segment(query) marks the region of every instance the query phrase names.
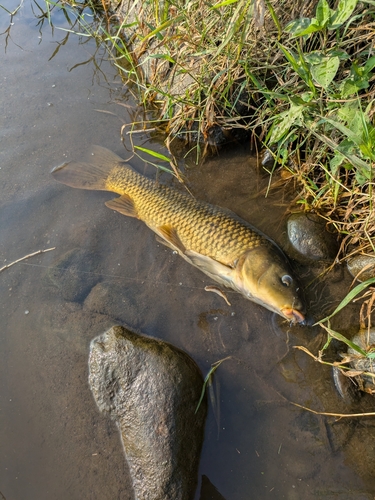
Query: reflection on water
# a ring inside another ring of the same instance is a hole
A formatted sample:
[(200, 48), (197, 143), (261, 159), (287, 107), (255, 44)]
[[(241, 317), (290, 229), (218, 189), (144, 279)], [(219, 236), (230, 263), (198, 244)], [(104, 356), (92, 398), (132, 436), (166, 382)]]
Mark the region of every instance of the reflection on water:
[[(318, 365), (293, 345), (304, 345), (317, 352), (325, 338), (316, 328), (291, 327), (270, 312), (228, 291), (230, 307), (219, 295), (203, 290), (211, 281), (155, 240), (154, 235), (141, 223), (108, 210), (103, 203), (113, 196), (109, 193), (74, 190), (55, 183), (49, 173), (52, 167), (71, 158), (79, 158), (90, 144), (100, 144), (126, 157), (120, 141), (120, 128), (140, 112), (95, 42), (43, 26), (42, 32), (28, 2), (13, 18), (11, 30), (2, 37), (3, 49), (7, 35), (7, 52), (1, 51), (0, 101), (1, 105), (0, 267), (37, 250), (57, 247), (52, 251), (21, 262), (0, 273), (0, 491), (6, 499), (131, 499), (128, 472), (115, 426), (98, 412), (87, 384), (89, 340), (119, 322), (168, 341), (188, 352), (206, 373), (213, 362), (231, 355), (215, 372), (214, 381), (221, 390), (214, 395), (219, 404), (219, 431), (213, 410), (209, 416), (200, 470), (203, 477), (196, 499), (223, 498), (234, 500), (273, 498), (371, 499), (375, 484), (372, 472), (374, 427), (372, 421), (336, 421), (302, 411), (289, 403), (296, 402), (317, 410), (349, 412), (334, 390), (329, 368)], [(185, 173), (191, 190), (197, 197), (230, 208), (282, 244), (285, 230), (283, 216), (288, 201), (274, 191), (266, 201), (255, 194), (267, 188), (268, 179), (258, 175), (253, 157), (240, 147), (217, 158), (207, 159), (201, 169), (186, 164)], [(327, 301), (341, 300), (344, 286), (340, 276), (326, 290), (315, 282), (307, 291), (313, 315), (319, 316)], [(345, 313), (344, 333), (357, 330), (357, 308)], [(137, 144), (151, 149), (159, 147), (145, 132), (133, 136)], [(155, 174), (135, 157), (131, 163), (142, 173)], [(310, 269), (299, 268), (304, 283), (311, 283)], [(9, 16), (0, 15), (1, 33), (9, 27)], [(66, 20), (56, 11), (55, 26), (68, 27)], [(161, 182), (177, 183), (162, 176)], [(116, 104), (118, 98), (130, 108)], [(8, 11), (17, 6), (7, 2)]]

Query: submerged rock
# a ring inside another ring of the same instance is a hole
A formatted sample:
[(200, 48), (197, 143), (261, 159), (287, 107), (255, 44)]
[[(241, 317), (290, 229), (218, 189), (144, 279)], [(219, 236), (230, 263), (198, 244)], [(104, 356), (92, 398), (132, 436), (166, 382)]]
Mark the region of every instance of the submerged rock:
[(371, 278), (375, 278), (375, 255), (367, 254), (369, 255), (357, 255), (352, 258), (348, 260), (347, 266), (350, 273), (353, 277), (357, 277), (358, 281), (365, 281)]
[(317, 214), (299, 212), (291, 215), (288, 220), (287, 225), (287, 231), (289, 242), (295, 255), (296, 259), (301, 256), (306, 259), (317, 261), (326, 260), (330, 260), (334, 258), (338, 250), (337, 235), (329, 232), (326, 230), (324, 221)]
[(89, 362), (89, 383), (96, 402), (100, 410), (115, 420), (119, 428), (134, 487), (136, 500), (193, 500), (197, 482), (199, 457), (202, 444), (207, 405), (205, 397), (195, 414), (203, 385), (203, 378), (195, 362), (185, 353), (167, 343), (138, 334), (120, 326), (115, 326), (91, 342)]
[[(354, 357), (351, 364), (354, 370), (362, 371), (371, 373), (375, 375), (375, 359), (361, 356), (358, 352), (351, 348), (348, 348), (348, 354)], [(375, 328), (368, 330), (361, 330), (353, 337), (352, 341), (363, 350), (367, 352), (374, 348), (375, 348)], [(361, 390), (374, 394), (375, 392), (375, 378), (370, 375), (363, 375), (357, 375), (356, 380)]]
[(48, 268), (46, 276), (50, 283), (57, 288), (62, 297), (66, 300), (73, 302), (81, 302), (87, 295), (95, 284), (99, 281), (100, 277), (95, 266), (95, 256), (93, 253), (78, 249), (74, 249), (67, 252), (63, 255), (55, 262), (53, 267)]

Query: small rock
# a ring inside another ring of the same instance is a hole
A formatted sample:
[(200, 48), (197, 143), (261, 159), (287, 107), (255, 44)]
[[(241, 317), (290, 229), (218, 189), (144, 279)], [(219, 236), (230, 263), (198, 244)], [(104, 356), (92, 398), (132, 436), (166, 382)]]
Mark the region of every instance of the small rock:
[(128, 461), (136, 500), (193, 500), (196, 489), (199, 457), (203, 439), (204, 426), (207, 408), (206, 398), (203, 398), (200, 408), (196, 410), (203, 386), (203, 378), (195, 362), (185, 353), (167, 343), (138, 334), (120, 326), (115, 326), (91, 342), (89, 365), (89, 383), (96, 402), (100, 410), (116, 421), (120, 431), (126, 456)]
[[(343, 372), (334, 366), (333, 374), (335, 386), (340, 395), (345, 401), (350, 403), (359, 397), (360, 391), (366, 392), (371, 394), (375, 394), (375, 359), (364, 356), (353, 348), (349, 347), (346, 353), (351, 357), (350, 368), (356, 372), (364, 372), (373, 373), (374, 377), (370, 375), (360, 374), (354, 375), (349, 378), (343, 374)], [(375, 328), (361, 330), (352, 338), (352, 342), (368, 353), (371, 349), (375, 349)]]
[(296, 255), (296, 259), (301, 256), (307, 259), (315, 261), (330, 260), (334, 258), (338, 251), (337, 234), (330, 233), (326, 230), (324, 221), (317, 214), (299, 212), (291, 215), (288, 220), (287, 225), (287, 232), (289, 241)]
[[(375, 359), (361, 356), (358, 352), (351, 348), (348, 348), (348, 354), (352, 355), (354, 358), (351, 364), (354, 370), (361, 370), (375, 374)], [(367, 329), (361, 330), (353, 337), (352, 342), (365, 351), (369, 351), (371, 348), (375, 348), (375, 328), (371, 328), (369, 332)], [(375, 378), (371, 376), (361, 375), (356, 377), (355, 377), (361, 390), (366, 392), (375, 393)]]
[(358, 391), (358, 387), (356, 383), (350, 378), (344, 375), (344, 373), (335, 365), (332, 369), (333, 380), (337, 391), (343, 400), (348, 404), (353, 404), (358, 401), (360, 395)]
[(375, 255), (357, 255), (347, 261), (347, 266), (350, 273), (353, 277), (357, 277), (358, 281), (365, 281), (371, 278), (375, 278)]

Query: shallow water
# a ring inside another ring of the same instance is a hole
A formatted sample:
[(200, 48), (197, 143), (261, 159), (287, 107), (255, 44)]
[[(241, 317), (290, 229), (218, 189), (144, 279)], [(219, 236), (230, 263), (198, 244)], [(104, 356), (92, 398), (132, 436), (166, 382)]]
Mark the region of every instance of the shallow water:
[[(7, 499), (132, 499), (127, 468), (116, 427), (97, 410), (89, 388), (87, 364), (90, 340), (114, 324), (122, 323), (168, 341), (190, 353), (205, 374), (216, 360), (230, 356), (215, 373), (217, 411), (210, 410), (201, 462), (202, 496), (198, 490), (196, 499), (220, 498), (215, 489), (227, 500), (275, 498), (372, 499), (375, 488), (372, 466), (374, 455), (374, 421), (338, 421), (304, 411), (290, 404), (295, 402), (320, 411), (350, 412), (334, 390), (329, 368), (318, 365), (292, 345), (304, 345), (316, 353), (326, 337), (316, 328), (290, 327), (268, 311), (230, 292), (231, 308), (217, 295), (203, 290), (211, 281), (158, 242), (144, 224), (107, 209), (103, 203), (113, 196), (108, 193), (75, 190), (55, 183), (49, 173), (52, 167), (71, 158), (80, 158), (90, 144), (101, 144), (127, 158), (129, 154), (120, 141), (120, 127), (143, 115), (96, 43), (55, 29), (53, 34), (46, 22), (39, 32), (36, 5), (26, 2), (14, 18), (7, 44), (3, 33), (0, 57), (1, 148), (0, 153), (0, 267), (33, 252), (55, 247), (52, 251), (24, 260), (0, 273), (0, 493)], [(287, 197), (273, 191), (267, 199), (255, 194), (267, 188), (268, 178), (257, 174), (256, 162), (247, 149), (237, 148), (205, 161), (203, 166), (184, 165), (189, 187), (197, 197), (230, 208), (279, 242), (284, 243)], [(326, 279), (328, 285), (308, 288), (308, 299), (313, 316), (319, 316), (341, 298), (349, 279), (340, 270)], [(338, 319), (344, 332), (355, 331), (359, 311), (353, 308)], [(159, 149), (158, 143), (145, 132), (133, 136), (136, 144)], [(154, 177), (154, 171), (135, 157), (131, 163), (140, 171)], [(9, 15), (1, 9), (0, 33), (9, 28)], [(299, 271), (306, 286), (315, 272), (300, 266)], [(60, 12), (54, 15), (55, 26), (69, 27)], [(18, 5), (10, 1), (3, 4), (10, 10)], [(163, 174), (161, 182), (176, 183)], [(53, 58), (54, 50), (67, 37)], [(373, 401), (360, 403), (365, 409)], [(117, 99), (131, 108), (115, 103)]]

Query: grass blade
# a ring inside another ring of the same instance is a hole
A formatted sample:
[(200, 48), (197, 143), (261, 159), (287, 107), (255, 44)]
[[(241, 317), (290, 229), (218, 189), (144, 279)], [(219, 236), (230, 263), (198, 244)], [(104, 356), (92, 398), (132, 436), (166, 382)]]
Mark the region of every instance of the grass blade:
[(375, 282), (375, 278), (371, 278), (361, 283), (351, 290), (330, 315), (317, 322), (314, 326), (318, 324), (320, 324), (327, 321), (335, 315), (342, 309), (347, 305), (360, 293), (366, 288), (370, 285), (374, 284)]

